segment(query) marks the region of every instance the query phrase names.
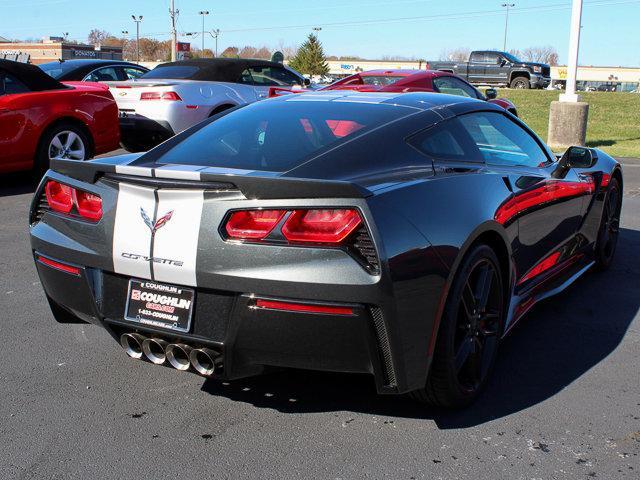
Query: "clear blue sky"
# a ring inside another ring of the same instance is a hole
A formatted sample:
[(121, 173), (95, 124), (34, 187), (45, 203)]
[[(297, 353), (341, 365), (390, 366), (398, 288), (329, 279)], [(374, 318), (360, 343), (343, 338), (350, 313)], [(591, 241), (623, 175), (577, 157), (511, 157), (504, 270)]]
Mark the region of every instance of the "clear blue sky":
[[(249, 0), (232, 2), (219, 0), (175, 0), (180, 11), (178, 32), (201, 30), (201, 17), (196, 13), (204, 8), (212, 13), (206, 18), (207, 29), (218, 28), (223, 32), (219, 40), (220, 51), (231, 44), (240, 47), (247, 45), (275, 47), (279, 45), (296, 45), (303, 41), (313, 25), (321, 26), (320, 38), (328, 55), (357, 55), (369, 58), (379, 58), (384, 55), (398, 55), (430, 59), (438, 58), (443, 50), (459, 47), (478, 48), (502, 48), (504, 28), (503, 0), (332, 0)], [(169, 38), (168, 0), (0, 0), (0, 36), (12, 38), (37, 38), (69, 32), (70, 38), (84, 42), (91, 28), (100, 28), (119, 35), (123, 29), (135, 35), (135, 27), (130, 14), (144, 15), (140, 34), (162, 39)], [(587, 65), (607, 65), (640, 66), (640, 0), (584, 0), (583, 24), (580, 63)], [(516, 5), (510, 14), (508, 49), (550, 45), (558, 49), (561, 63), (566, 63), (571, 0), (508, 0)], [(212, 47), (214, 41), (208, 36), (206, 47)], [(200, 37), (192, 42), (200, 46)], [(343, 25), (354, 22), (362, 22), (358, 25)]]

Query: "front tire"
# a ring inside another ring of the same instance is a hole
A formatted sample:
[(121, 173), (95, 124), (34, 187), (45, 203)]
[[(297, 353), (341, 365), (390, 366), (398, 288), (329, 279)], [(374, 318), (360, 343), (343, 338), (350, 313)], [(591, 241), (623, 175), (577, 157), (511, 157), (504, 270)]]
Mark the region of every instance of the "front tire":
[(88, 136), (83, 129), (73, 123), (61, 123), (46, 131), (41, 138), (36, 155), (34, 166), (34, 173), (38, 178), (42, 177), (49, 167), (51, 159), (69, 159), (83, 161), (91, 158), (90, 143)]
[(620, 212), (621, 208), (622, 196), (619, 181), (613, 177), (610, 181), (604, 203), (600, 228), (595, 247), (595, 256), (596, 268), (601, 271), (608, 269), (612, 263), (616, 250), (619, 232)]
[(474, 401), (483, 389), (494, 365), (499, 341), (504, 325), (504, 297), (503, 282), (498, 260), (493, 250), (486, 245), (478, 245), (466, 256), (454, 280), (444, 308), (430, 372), (425, 388), (412, 392), (413, 399), (435, 406), (447, 408), (458, 408), (468, 405)]
[(525, 77), (516, 77), (511, 81), (510, 86), (510, 88), (515, 89), (530, 89), (531, 87), (529, 79)]

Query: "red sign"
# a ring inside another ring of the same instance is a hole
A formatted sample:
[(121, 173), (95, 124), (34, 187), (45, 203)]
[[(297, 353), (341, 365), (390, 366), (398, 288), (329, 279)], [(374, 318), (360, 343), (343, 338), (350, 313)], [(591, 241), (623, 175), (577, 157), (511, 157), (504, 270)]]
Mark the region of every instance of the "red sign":
[(190, 43), (184, 42), (177, 42), (176, 45), (176, 51), (179, 52), (190, 52)]

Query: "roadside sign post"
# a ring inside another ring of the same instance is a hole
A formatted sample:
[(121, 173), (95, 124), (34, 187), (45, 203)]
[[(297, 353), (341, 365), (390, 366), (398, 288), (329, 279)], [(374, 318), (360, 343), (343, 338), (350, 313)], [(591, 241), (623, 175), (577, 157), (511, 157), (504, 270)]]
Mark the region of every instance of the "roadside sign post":
[(578, 62), (583, 0), (573, 0), (569, 45), (566, 88), (566, 92), (560, 95), (559, 101), (552, 101), (550, 109), (548, 143), (553, 149), (562, 149), (574, 145), (584, 146), (586, 142), (586, 136), (589, 105), (585, 102), (580, 101), (580, 97), (576, 92)]

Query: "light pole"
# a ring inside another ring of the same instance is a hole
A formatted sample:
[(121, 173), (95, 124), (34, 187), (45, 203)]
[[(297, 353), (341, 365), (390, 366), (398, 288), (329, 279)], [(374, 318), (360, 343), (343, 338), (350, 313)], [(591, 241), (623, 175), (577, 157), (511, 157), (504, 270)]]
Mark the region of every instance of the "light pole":
[(219, 29), (214, 29), (216, 30), (212, 30), (211, 33), (212, 36), (215, 40), (215, 56), (217, 59), (218, 55), (218, 36), (219, 36), (221, 32)]
[(584, 146), (586, 142), (586, 135), (588, 119), (589, 104), (580, 100), (580, 96), (576, 94), (576, 87), (582, 8), (583, 0), (573, 0), (570, 30), (566, 88), (566, 93), (560, 95), (559, 101), (551, 101), (548, 134), (548, 144), (553, 148), (564, 148), (575, 145)]
[(202, 17), (202, 53), (204, 56), (205, 40), (205, 34), (204, 36), (205, 30), (205, 16), (209, 14), (209, 11), (205, 11), (203, 10), (204, 11), (199, 11), (199, 15), (203, 16)]
[(502, 7), (506, 8), (505, 26), (504, 37), (503, 51), (506, 51), (507, 41), (508, 22), (509, 16), (509, 9), (514, 7), (516, 5), (512, 3), (504, 3), (503, 2)]
[(122, 30), (121, 33), (123, 36), (122, 46), (123, 54), (123, 58), (127, 59), (124, 56), (125, 49), (127, 44), (127, 37), (129, 33), (127, 30)]
[(316, 36), (318, 36), (320, 31), (322, 30), (322, 27), (313, 27), (312, 30), (316, 32)]
[(139, 63), (140, 59), (139, 37), (139, 25), (143, 18), (141, 14), (137, 19), (135, 15), (132, 15), (132, 19), (136, 24), (136, 62)]

